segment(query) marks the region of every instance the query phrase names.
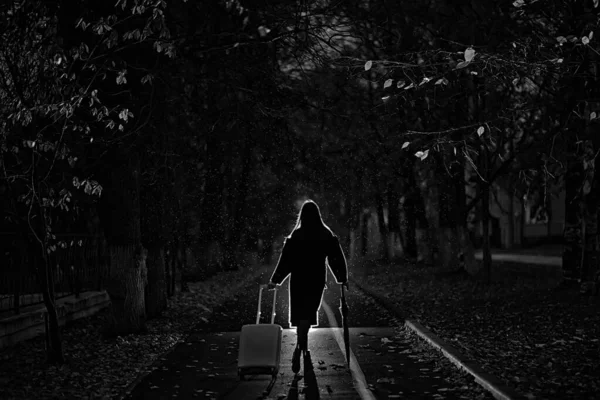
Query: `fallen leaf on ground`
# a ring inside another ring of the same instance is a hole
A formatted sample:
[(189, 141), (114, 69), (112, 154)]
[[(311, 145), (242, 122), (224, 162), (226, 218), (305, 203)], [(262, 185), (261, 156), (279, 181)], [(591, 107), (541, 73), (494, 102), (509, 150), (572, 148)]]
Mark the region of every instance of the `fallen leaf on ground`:
[[(485, 371), (512, 385), (518, 391), (540, 398), (580, 399), (594, 396), (600, 389), (600, 377), (597, 373), (597, 340), (600, 335), (600, 315), (597, 311), (599, 300), (579, 295), (577, 289), (561, 288), (556, 285), (551, 267), (494, 262), (493, 268), (499, 282), (490, 285), (477, 283), (461, 274), (443, 274), (437, 269), (409, 262), (401, 266), (380, 264), (369, 266), (369, 275), (363, 283), (372, 288), (374, 293), (393, 293), (389, 298), (398, 308), (406, 311), (407, 317), (417, 320), (441, 338), (447, 340), (467, 357), (479, 362)], [(417, 358), (409, 353), (409, 358)]]
[[(261, 274), (269, 273), (272, 267), (265, 266), (252, 271), (240, 270), (219, 275), (202, 282), (189, 282), (190, 292), (179, 293), (168, 299), (168, 309), (163, 316), (147, 321), (147, 334), (137, 336), (131, 335), (113, 340), (103, 338), (100, 332), (108, 316), (108, 310), (104, 309), (93, 316), (75, 321), (61, 329), (65, 354), (70, 363), (59, 367), (46, 365), (43, 335), (2, 350), (0, 354), (0, 373), (3, 395), (7, 398), (34, 398), (40, 400), (50, 400), (58, 397), (71, 399), (88, 398), (118, 398), (129, 384), (141, 374), (157, 368), (151, 366), (176, 345), (183, 342), (187, 335), (208, 317), (207, 309), (221, 304)], [(210, 284), (229, 287), (227, 291), (219, 294), (213, 293), (207, 297), (207, 288)], [(152, 385), (152, 390), (159, 390), (160, 386)]]

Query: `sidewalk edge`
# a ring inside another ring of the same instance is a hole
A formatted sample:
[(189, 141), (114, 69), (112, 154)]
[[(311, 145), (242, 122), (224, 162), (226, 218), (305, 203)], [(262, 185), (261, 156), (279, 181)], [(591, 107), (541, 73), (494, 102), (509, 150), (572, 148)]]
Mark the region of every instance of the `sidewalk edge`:
[(406, 320), (405, 325), (420, 337), (428, 342), (431, 346), (436, 348), (441, 351), (444, 355), (459, 368), (472, 375), (476, 382), (486, 389), (498, 400), (510, 400), (523, 399), (522, 395), (518, 393), (513, 389), (505, 385), (496, 377), (483, 371), (481, 367), (474, 361), (467, 359), (463, 356), (453, 347), (447, 343), (416, 321)]
[(459, 368), (471, 375), (477, 383), (492, 394), (497, 400), (516, 400), (525, 399), (525, 397), (512, 388), (507, 386), (494, 376), (485, 372), (474, 360), (469, 360), (450, 345), (416, 321), (407, 319), (404, 313), (396, 306), (392, 302), (376, 292), (373, 288), (363, 283), (359, 283), (355, 280), (351, 279), (353, 284), (365, 293), (373, 298), (382, 306), (392, 313), (405, 320), (404, 325), (435, 348), (441, 351), (443, 355)]

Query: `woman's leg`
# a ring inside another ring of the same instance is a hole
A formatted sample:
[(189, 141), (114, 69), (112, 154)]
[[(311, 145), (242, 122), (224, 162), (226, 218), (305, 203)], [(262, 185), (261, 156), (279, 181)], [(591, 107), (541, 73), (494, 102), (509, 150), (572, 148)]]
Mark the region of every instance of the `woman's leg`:
[(300, 358), (302, 353), (304, 353), (306, 357), (307, 345), (307, 340), (308, 328), (310, 328), (310, 321), (306, 320), (300, 320), (297, 324), (297, 344), (293, 354), (292, 361), (292, 370), (294, 373), (298, 373), (300, 369)]
[(296, 347), (301, 350), (302, 348), (303, 329), (303, 327), (302, 323), (299, 323), (297, 327), (297, 345)]
[(308, 332), (310, 328), (310, 321), (308, 320), (301, 320), (299, 321), (298, 330), (298, 344), (301, 350), (306, 351), (308, 350)]

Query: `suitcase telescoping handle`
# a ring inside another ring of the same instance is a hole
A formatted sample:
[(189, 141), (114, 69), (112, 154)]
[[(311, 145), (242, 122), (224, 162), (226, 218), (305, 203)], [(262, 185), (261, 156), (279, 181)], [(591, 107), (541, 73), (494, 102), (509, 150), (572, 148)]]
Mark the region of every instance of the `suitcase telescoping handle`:
[[(259, 322), (261, 314), (261, 308), (262, 294), (263, 290), (267, 288), (269, 286), (265, 284), (260, 284), (258, 303), (258, 308), (256, 320), (256, 324), (259, 324)], [(273, 304), (271, 320), (271, 324), (275, 323), (274, 322), (275, 317), (276, 313), (276, 297), (278, 288), (276, 286), (273, 291), (274, 292), (273, 297)]]

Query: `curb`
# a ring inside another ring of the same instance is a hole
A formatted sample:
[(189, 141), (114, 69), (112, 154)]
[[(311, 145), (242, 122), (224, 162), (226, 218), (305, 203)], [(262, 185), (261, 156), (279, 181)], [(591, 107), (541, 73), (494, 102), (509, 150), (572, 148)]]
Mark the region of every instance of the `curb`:
[[(137, 386), (149, 375), (155, 370), (157, 366), (161, 365), (167, 355), (174, 351), (175, 347), (185, 342), (185, 340), (192, 334), (191, 330), (194, 327), (190, 328), (190, 332), (186, 332), (183, 339), (175, 344), (171, 347), (159, 355), (151, 364), (147, 366), (145, 371), (137, 375), (137, 377), (125, 387), (118, 396), (114, 396), (116, 400), (123, 400), (130, 396)], [(254, 279), (254, 280), (246, 285), (243, 285), (242, 288), (253, 284), (263, 278), (262, 274), (258, 274)], [(229, 299), (224, 299), (225, 302)]]
[(357, 282), (351, 278), (353, 284), (366, 294), (372, 297), (382, 306), (392, 313), (405, 320), (405, 326), (410, 329), (417, 335), (426, 341), (433, 347), (441, 351), (443, 355), (447, 358), (460, 369), (470, 374), (478, 384), (491, 393), (497, 400), (520, 400), (527, 398), (514, 389), (505, 385), (501, 380), (490, 374), (483, 371), (476, 361), (469, 359), (463, 355), (456, 349), (416, 321), (407, 319), (404, 312), (391, 302), (368, 285)]
[(461, 369), (472, 375), (476, 382), (486, 389), (498, 400), (512, 400), (525, 399), (525, 396), (518, 393), (512, 388), (507, 386), (500, 380), (491, 374), (484, 372), (482, 368), (473, 360), (468, 359), (462, 355), (453, 347), (424, 327), (419, 323), (415, 321), (406, 320), (405, 325), (431, 345), (439, 350), (452, 362)]

